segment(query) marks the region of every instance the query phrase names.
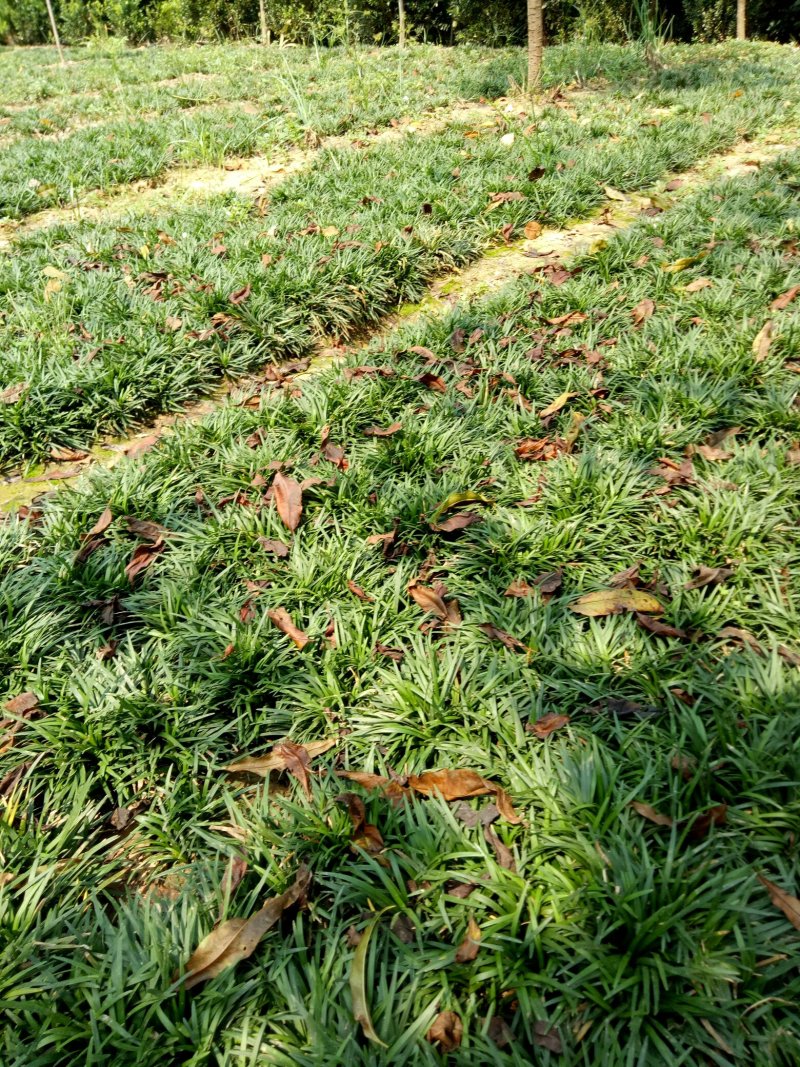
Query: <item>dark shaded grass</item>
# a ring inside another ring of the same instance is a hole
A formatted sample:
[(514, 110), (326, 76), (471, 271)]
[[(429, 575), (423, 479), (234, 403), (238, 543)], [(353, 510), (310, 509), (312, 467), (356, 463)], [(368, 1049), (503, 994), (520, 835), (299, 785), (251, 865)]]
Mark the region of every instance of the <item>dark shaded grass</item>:
[[(522, 281), (497, 298), (394, 337), (361, 360), (396, 372), (347, 380), (339, 368), (300, 382), (301, 395), (267, 399), (259, 412), (227, 408), (146, 455), (49, 499), (42, 524), (11, 522), (0, 531), (1, 665), (12, 693), (34, 688), (48, 714), (25, 725), (2, 761), (5, 770), (31, 762), (7, 807), (2, 846), (10, 881), (0, 889), (5, 948), (0, 976), (9, 1064), (210, 1062), (292, 1064), (442, 1062), (422, 1037), (439, 1009), (457, 1010), (466, 1026), (457, 1064), (796, 1063), (797, 934), (755, 879), (758, 871), (796, 892), (799, 677), (778, 646), (797, 649), (798, 469), (785, 456), (799, 431), (795, 375), (783, 365), (796, 351), (798, 305), (770, 313), (769, 300), (800, 280), (795, 240), (800, 160), (794, 156), (752, 178), (719, 183), (613, 241), (564, 286)], [(220, 769), (243, 751), (261, 752), (281, 735), (313, 740), (344, 729), (338, 759), (354, 769), (473, 767), (507, 787), (527, 824), (495, 827), (515, 855), (518, 874), (502, 869), (478, 829), (466, 829), (443, 801), (417, 801), (394, 809), (379, 796), (364, 798), (387, 843), (387, 867), (352, 851), (332, 753), (319, 760), (313, 800), (229, 782)], [(171, 973), (215, 920), (226, 857), (242, 846), (251, 866), (226, 914), (245, 915), (288, 882), (301, 858), (315, 869), (310, 908), (271, 933), (252, 960), (190, 995), (170, 986)], [(661, 581), (666, 620), (694, 635), (688, 643), (650, 636), (627, 615), (589, 621), (569, 612), (569, 602), (639, 559), (644, 577)], [(288, 536), (250, 481), (276, 459), (292, 463), (292, 475), (336, 478), (306, 491), (304, 519), (285, 562), (266, 555), (256, 538)], [(73, 555), (107, 502), (115, 514), (158, 520), (172, 530), (167, 551), (131, 591), (122, 571), (136, 543), (118, 517), (104, 546), (80, 566)], [(361, 1039), (349, 1005), (347, 928), (378, 914), (366, 983), (383, 1051)], [(578, 393), (548, 432), (565, 432), (576, 409), (587, 417), (575, 454), (542, 465), (517, 461), (513, 444), (543, 434), (536, 412), (566, 389)], [(437, 573), (461, 604), (465, 623), (449, 633), (425, 633), (405, 587), (432, 552)], [(658, 497), (655, 462), (734, 424), (727, 461), (694, 460), (696, 483)], [(426, 525), (438, 500), (487, 481), (484, 520), (449, 541)], [(563, 588), (547, 603), (502, 597), (510, 581), (563, 566)], [(267, 621), (266, 610), (284, 605), (313, 641), (301, 654)], [(681, 822), (717, 803), (728, 803), (727, 822), (696, 841)], [(407, 347), (429, 346), (449, 387), (443, 396), (414, 380), (425, 366)], [(736, 573), (719, 587), (684, 590), (695, 566), (731, 562)], [(549, 710), (571, 715), (571, 724), (545, 743), (525, 731), (525, 724)], [(483, 930), (482, 949), (472, 965), (452, 962), (471, 914)], [(601, 367), (561, 362), (564, 351), (614, 338)], [(489, 620), (530, 646), (530, 657), (507, 651), (476, 628)], [(316, 458), (325, 425), (350, 460), (345, 473)], [(108, 824), (112, 811), (143, 800), (133, 833), (121, 839)], [(778, 336), (763, 364), (753, 361), (752, 338), (768, 316)], [(406, 552), (387, 560), (365, 538), (395, 527)], [(246, 580), (267, 580), (251, 624), (239, 622)], [(565, 1051), (560, 1057), (537, 1044), (536, 1019), (558, 1026)], [(629, 807), (637, 799), (677, 819), (672, 829), (650, 825)], [(724, 625), (743, 627), (760, 641), (763, 655), (718, 636)], [(558, 338), (546, 320), (579, 308), (590, 318)], [(466, 357), (481, 367), (471, 399), (454, 388)], [(647, 295), (658, 307), (640, 331), (631, 328), (630, 309)], [(501, 1051), (487, 1034), (492, 1016), (504, 1017), (514, 1037)], [(399, 420), (404, 432), (384, 441), (366, 439), (363, 428)], [(449, 341), (454, 328), (484, 331), (459, 356)], [(104, 625), (92, 601), (121, 598), (113, 625)], [(674, 275), (662, 267), (703, 250), (703, 262)], [(400, 665), (374, 655), (375, 641), (405, 650)], [(115, 659), (100, 662), (94, 652), (111, 638), (120, 641)], [(453, 879), (479, 885), (466, 901), (452, 896)], [(399, 914), (414, 926), (409, 944), (391, 930)], [(502, 392), (512, 374), (531, 411)], [(376, 599), (364, 604), (346, 590), (350, 578)], [(714, 285), (692, 295), (684, 284), (702, 274)], [(255, 506), (216, 503), (241, 489)], [(602, 704), (608, 697), (640, 705), (615, 711)], [(676, 753), (690, 761), (686, 777), (671, 767)], [(544, 328), (544, 359), (530, 358)], [(332, 619), (338, 647), (322, 640)], [(261, 447), (244, 443), (259, 428)]]

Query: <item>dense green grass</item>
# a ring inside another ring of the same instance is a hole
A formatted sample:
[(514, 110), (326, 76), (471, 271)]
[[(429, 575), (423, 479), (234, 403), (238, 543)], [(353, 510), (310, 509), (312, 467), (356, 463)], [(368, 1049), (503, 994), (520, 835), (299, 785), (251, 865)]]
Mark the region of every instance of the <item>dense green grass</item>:
[[(141, 178), (154, 178), (176, 163), (220, 163), (225, 157), (271, 151), (334, 133), (361, 132), (459, 100), (499, 96), (521, 77), (522, 63), (518, 50), (452, 49), (418, 46), (404, 52), (351, 50), (265, 49), (235, 46), (188, 50), (197, 55), (195, 64), (181, 51), (147, 49), (133, 53), (131, 59), (144, 81), (132, 81), (122, 59), (108, 64), (78, 53), (77, 70), (87, 66), (103, 76), (83, 78), (92, 89), (83, 96), (69, 90), (28, 106), (5, 108), (7, 122), (0, 129), (8, 137), (0, 165), (0, 216), (20, 217), (47, 206), (69, 202), (88, 190), (107, 188)], [(24, 65), (14, 91), (15, 72), (10, 72), (8, 93), (17, 92), (23, 101), (39, 87), (27, 85)], [(199, 74), (164, 83), (168, 71), (180, 71), (197, 65)], [(56, 66), (50, 93), (66, 88)]]
[[(306, 354), (325, 336), (347, 337), (403, 302), (418, 300), (435, 273), (466, 263), (493, 242), (518, 236), (529, 219), (561, 224), (603, 202), (607, 185), (631, 191), (797, 112), (797, 82), (774, 94), (778, 67), (761, 69), (762, 91), (731, 92), (730, 71), (722, 64), (716, 80), (687, 67), (683, 75), (703, 84), (679, 90), (655, 86), (634, 106), (611, 95), (588, 98), (573, 109), (547, 105), (531, 130), (528, 118), (510, 115), (499, 125), (472, 130), (458, 125), (432, 136), (410, 135), (396, 143), (323, 151), (309, 170), (279, 185), (268, 205), (230, 196), (156, 216), (137, 214), (116, 222), (55, 226), (22, 239), (0, 264), (1, 381), (29, 384), (18, 403), (6, 406), (0, 432), (0, 467), (47, 456), (53, 447), (85, 447), (103, 433), (123, 431), (150, 411), (175, 407), (207, 388), (223, 373), (238, 375), (270, 361)], [(228, 298), (248, 286), (250, 295), (236, 306)], [(509, 193), (518, 198), (493, 204), (496, 193)], [(661, 81), (679, 80), (680, 70), (670, 70)], [(516, 136), (512, 146), (502, 142), (508, 131)]]
[[(22, 774), (5, 799), (0, 1000), (6, 1013), (4, 1060), (11, 1067), (65, 1064), (433, 1064), (444, 1060), (423, 1037), (438, 1010), (455, 1010), (465, 1023), (457, 1064), (797, 1064), (798, 935), (755, 877), (760, 873), (796, 893), (800, 760), (797, 587), (800, 468), (786, 457), (800, 432), (795, 371), (800, 301), (770, 311), (772, 299), (799, 282), (800, 156), (748, 177), (719, 183), (615, 239), (560, 287), (542, 277), (393, 338), (357, 360), (386, 373), (334, 367), (264, 400), (260, 411), (228, 407), (147, 454), (48, 499), (41, 515), (0, 529), (0, 664), (9, 696), (33, 689), (44, 713), (23, 724), (1, 764)], [(351, 831), (334, 768), (405, 771), (472, 767), (508, 789), (525, 824), (494, 826), (515, 857), (516, 872), (500, 866), (491, 845), (442, 800), (363, 798), (387, 845), (379, 859), (349, 847)], [(290, 882), (301, 859), (314, 869), (309, 904), (267, 936), (252, 959), (187, 995), (171, 978), (219, 913), (245, 916)], [(312, 796), (229, 780), (222, 767), (287, 735), (300, 742), (339, 735), (339, 746), (316, 761)], [(589, 620), (570, 611), (571, 602), (635, 563), (685, 640), (649, 634), (629, 614)], [(349, 926), (363, 931), (375, 914), (366, 981), (375, 1027), (388, 1049), (368, 1044), (351, 1014)], [(292, 538), (262, 495), (277, 461), (295, 478), (323, 477), (305, 491), (303, 520)], [(406, 585), (423, 571), (460, 602), (463, 624), (429, 631)], [(163, 523), (168, 547), (132, 589), (123, 571), (137, 543), (123, 516)], [(428, 523), (439, 501), (467, 489), (487, 495), (480, 521), (456, 536), (433, 532)], [(716, 459), (694, 454), (691, 480), (663, 494), (657, 463), (734, 426)], [(573, 451), (540, 464), (515, 457), (520, 440), (567, 435), (576, 412), (586, 417)], [(563, 584), (550, 599), (504, 597), (509, 583), (563, 567)], [(266, 610), (283, 606), (312, 640), (301, 652), (269, 622)], [(229, 856), (241, 850), (250, 867), (231, 901), (219, 887)], [(115, 518), (97, 550), (81, 563), (75, 554), (107, 505)], [(453, 962), (471, 916), (483, 930), (475, 962)], [(572, 720), (544, 742), (525, 728), (548, 711)], [(733, 568), (722, 584), (686, 589), (697, 566)], [(325, 426), (350, 463), (343, 472), (318, 456)], [(717, 804), (728, 804), (724, 823), (692, 834), (692, 819)], [(751, 342), (768, 318), (776, 335), (764, 360), (756, 361)], [(478, 628), (490, 621), (531, 649), (513, 652)], [(672, 828), (650, 824), (629, 805), (637, 800), (676, 820)], [(134, 806), (133, 830), (122, 836), (109, 820), (120, 806)], [(545, 428), (538, 413), (565, 391), (576, 394)], [(286, 560), (264, 551), (259, 536), (292, 542)], [(541, 1026), (558, 1028), (563, 1055), (542, 1048)], [(503, 1049), (488, 1034), (495, 1015), (511, 1029)], [(728, 625), (749, 631), (760, 651), (720, 633)], [(635, 330), (630, 313), (645, 298), (655, 311)], [(383, 440), (363, 430), (400, 421), (403, 430)], [(394, 529), (396, 542), (385, 553), (366, 538)], [(375, 652), (376, 641), (405, 653), (399, 663)], [(577, 310), (587, 316), (570, 327), (548, 321)], [(442, 378), (444, 393), (419, 380), (426, 371)], [(663, 268), (691, 256), (704, 257), (680, 272)], [(461, 881), (478, 886), (465, 900), (452, 892)], [(350, 579), (374, 599), (366, 603), (347, 590)], [(95, 653), (117, 641), (112, 659)]]

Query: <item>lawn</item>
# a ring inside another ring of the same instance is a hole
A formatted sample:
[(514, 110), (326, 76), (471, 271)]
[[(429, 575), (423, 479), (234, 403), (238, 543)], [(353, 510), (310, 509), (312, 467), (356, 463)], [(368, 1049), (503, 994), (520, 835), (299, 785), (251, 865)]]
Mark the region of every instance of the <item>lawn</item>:
[(642, 190), (663, 176), (747, 137), (797, 120), (800, 95), (795, 54), (768, 45), (754, 51), (751, 63), (736, 62), (737, 50), (722, 53), (711, 74), (690, 50), (680, 50), (674, 67), (644, 81), (635, 106), (612, 90), (545, 104), (532, 124), (529, 116), (506, 110), (477, 126), (455, 122), (442, 132), (417, 132), (389, 142), (322, 150), (309, 168), (280, 184), (254, 207), (252, 199), (226, 194), (157, 215), (139, 212), (105, 221), (49, 226), (19, 240), (15, 253), (0, 258), (1, 380), (15, 390), (0, 429), (0, 470), (66, 450), (86, 449), (103, 435), (122, 433), (151, 412), (174, 408), (212, 387), (223, 373), (235, 377), (271, 361), (305, 356), (327, 338), (345, 339), (402, 304), (421, 299), (432, 276), (470, 261), (493, 244), (520, 238), (528, 221), (559, 225), (597, 209), (613, 190)]
[[(8, 707), (1, 761), (0, 1000), (6, 1017), (1, 1058), (10, 1067), (70, 1064), (376, 1064), (793, 1065), (800, 1061), (797, 1015), (800, 638), (798, 611), (800, 260), (800, 152), (742, 175), (680, 190), (595, 252), (516, 280), (495, 295), (384, 334), (335, 365), (265, 381), (250, 404), (228, 403), (138, 457), (90, 474), (0, 524), (0, 668)], [(0, 422), (4, 461), (38, 458), (57, 442), (81, 444), (273, 359), (313, 352), (321, 337), (374, 327), (389, 308), (422, 295), (433, 274), (474, 258), (533, 219), (560, 224), (598, 207), (613, 190), (641, 189), (744, 136), (797, 121), (796, 85), (780, 77), (796, 53), (758, 46), (709, 53), (682, 49), (630, 107), (612, 88), (525, 120), (330, 152), (275, 190), (262, 216), (240, 198), (202, 203), (169, 216), (66, 226), (25, 236), (1, 265), (2, 382), (30, 384)], [(252, 916), (238, 964), (225, 968), (217, 941)], [(79, 357), (111, 336), (113, 356)], [(218, 337), (190, 339), (220, 313)], [(166, 53), (165, 69), (200, 62)], [(208, 935), (205, 971), (194, 951)]]

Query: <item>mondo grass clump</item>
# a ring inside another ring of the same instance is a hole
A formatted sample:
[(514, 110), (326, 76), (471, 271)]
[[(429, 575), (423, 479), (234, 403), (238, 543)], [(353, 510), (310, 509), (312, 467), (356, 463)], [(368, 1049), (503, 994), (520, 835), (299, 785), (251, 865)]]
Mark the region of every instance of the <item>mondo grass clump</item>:
[[(337, 366), (265, 390), (258, 409), (229, 406), (110, 471), (99, 470), (0, 526), (0, 656), (10, 734), (0, 760), (3, 793), (0, 992), (6, 1011), (4, 1060), (13, 1065), (83, 1059), (117, 1065), (203, 1058), (214, 1063), (438, 1063), (489, 1064), (796, 1063), (797, 935), (778, 894), (797, 895), (798, 749), (798, 495), (796, 367), (800, 274), (796, 238), (800, 158), (795, 153), (756, 173), (718, 182), (630, 229), (562, 273), (542, 271), (490, 299), (400, 331)], [(312, 882), (248, 957), (188, 990), (188, 962), (220, 921), (249, 918), (293, 887), (305, 864)], [(426, 772), (479, 775), (475, 798), (424, 790)], [(258, 777), (225, 768), (267, 755), (296, 773)]]

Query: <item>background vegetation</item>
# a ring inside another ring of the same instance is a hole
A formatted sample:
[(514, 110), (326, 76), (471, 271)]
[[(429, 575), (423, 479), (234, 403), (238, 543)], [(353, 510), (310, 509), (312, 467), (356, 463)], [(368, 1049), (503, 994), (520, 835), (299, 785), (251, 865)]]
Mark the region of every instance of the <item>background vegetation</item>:
[[(77, 41), (96, 34), (120, 36), (138, 44), (159, 39), (215, 39), (256, 35), (259, 29), (259, 0), (52, 0), (64, 38)], [(736, 0), (586, 0), (546, 0), (545, 11), (546, 28), (550, 41), (575, 37), (620, 41), (640, 31), (642, 19), (658, 18), (679, 39), (717, 40), (734, 33)], [(397, 33), (397, 0), (266, 0), (267, 25), (273, 35), (293, 41), (395, 41)], [(406, 0), (407, 22), (412, 37), (446, 43), (469, 40), (485, 44), (522, 43), (525, 30), (525, 0), (502, 0), (489, 6), (476, 0)], [(45, 0), (0, 0), (0, 39), (10, 43), (40, 43), (50, 39)], [(800, 22), (800, 0), (750, 0), (747, 10), (751, 35), (784, 41), (796, 39)]]

